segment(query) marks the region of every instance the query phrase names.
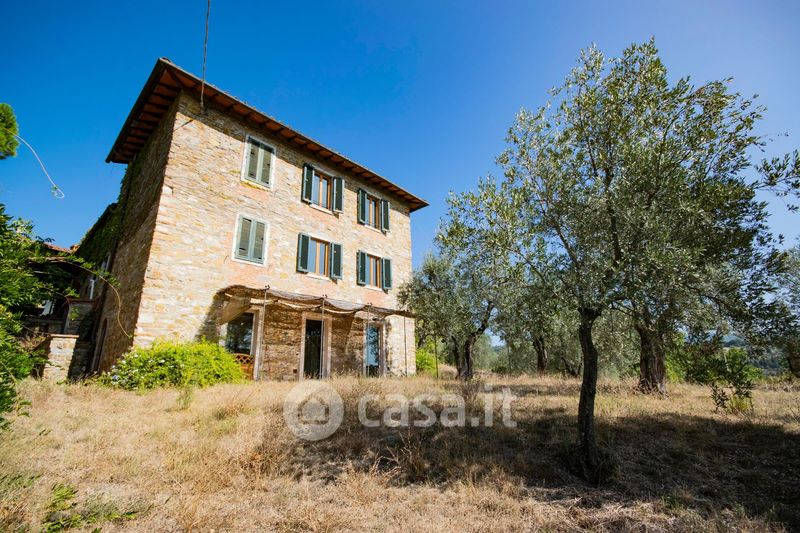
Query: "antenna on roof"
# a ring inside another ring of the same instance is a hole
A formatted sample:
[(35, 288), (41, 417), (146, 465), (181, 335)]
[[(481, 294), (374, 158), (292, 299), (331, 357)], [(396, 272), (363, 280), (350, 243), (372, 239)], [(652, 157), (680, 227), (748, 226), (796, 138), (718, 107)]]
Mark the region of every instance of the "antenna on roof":
[(205, 32), (203, 52), (202, 77), (201, 83), (200, 100), (201, 113), (205, 113), (204, 100), (204, 91), (206, 72), (207, 48), (208, 43), (209, 23), (211, 0), (207, 0), (207, 9), (205, 23)]

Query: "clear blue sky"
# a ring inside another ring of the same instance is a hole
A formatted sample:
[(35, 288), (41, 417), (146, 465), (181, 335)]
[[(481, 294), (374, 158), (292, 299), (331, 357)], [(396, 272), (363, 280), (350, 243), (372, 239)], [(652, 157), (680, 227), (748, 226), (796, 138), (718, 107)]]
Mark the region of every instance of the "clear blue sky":
[[(207, 79), (212, 83), (384, 175), (429, 201), (431, 206), (413, 215), (414, 256), (419, 264), (445, 211), (447, 191), (469, 189), (479, 176), (495, 170), (494, 160), (503, 148), (506, 130), (520, 106), (535, 107), (545, 103), (547, 89), (561, 82), (582, 48), (595, 41), (608, 54), (618, 54), (625, 45), (654, 36), (673, 79), (688, 74), (697, 82), (733, 76), (736, 88), (746, 94), (759, 93), (768, 110), (761, 133), (782, 134), (769, 150), (778, 154), (800, 146), (800, 2), (560, 2), (371, 1), (367, 2), (212, 2)], [(67, 198), (55, 200), (31, 153), (22, 147), (17, 158), (0, 162), (0, 199), (10, 213), (34, 221), (39, 234), (66, 246), (76, 243), (108, 204), (115, 200), (124, 167), (104, 163), (107, 153), (157, 57), (166, 56), (189, 71), (200, 74), (205, 2), (42, 2), (29, 0), (5, 3), (0, 48), (4, 51), (0, 76), (0, 99), (15, 107), (23, 136), (37, 149)], [(798, 216), (787, 213), (780, 202), (773, 202), (773, 228), (793, 243), (799, 232)]]

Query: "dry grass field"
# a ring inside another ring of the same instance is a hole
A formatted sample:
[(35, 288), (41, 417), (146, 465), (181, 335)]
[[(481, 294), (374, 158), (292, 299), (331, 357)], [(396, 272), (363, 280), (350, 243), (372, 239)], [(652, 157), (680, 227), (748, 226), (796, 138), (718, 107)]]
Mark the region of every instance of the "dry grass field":
[(0, 435), (0, 530), (59, 530), (220, 531), (224, 530), (337, 531), (456, 531), (589, 530), (603, 531), (764, 530), (800, 529), (800, 385), (761, 386), (755, 393), (755, 411), (742, 417), (715, 413), (706, 387), (673, 384), (669, 400), (637, 395), (632, 382), (602, 381), (597, 406), (599, 437), (612, 450), (618, 467), (612, 481), (598, 489), (588, 486), (570, 473), (566, 457), (574, 438), (579, 382), (565, 378), (486, 378), (497, 388), (507, 385), (518, 397), (512, 408), (518, 427), (397, 429), (360, 427), (354, 404), (362, 394), (465, 392), (472, 412), (482, 412), (480, 395), (455, 383), (424, 378), (376, 380), (340, 377), (330, 382), (345, 399), (345, 423), (333, 437), (316, 443), (298, 442), (283, 423), (282, 400), (293, 384), (267, 383), (218, 386), (198, 391), (158, 390), (141, 394), (107, 389), (94, 384), (56, 385), (32, 380), (23, 384), (23, 395), (30, 401), (29, 416), (15, 418), (11, 430)]

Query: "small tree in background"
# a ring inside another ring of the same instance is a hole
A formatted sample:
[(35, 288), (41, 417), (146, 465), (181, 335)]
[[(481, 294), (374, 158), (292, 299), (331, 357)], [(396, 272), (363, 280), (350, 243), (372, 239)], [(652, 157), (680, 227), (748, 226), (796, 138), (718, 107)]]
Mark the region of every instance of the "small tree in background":
[(496, 309), (495, 288), (487, 270), (476, 262), (445, 248), (439, 256), (430, 255), (426, 257), (421, 268), (413, 274), (412, 278), (400, 288), (398, 299), (401, 304), (422, 318), (426, 331), (433, 333), (433, 337), (443, 340), (456, 366), (459, 379), (472, 379), (474, 372), (474, 350), (476, 342), (488, 330)]
[(788, 369), (795, 377), (800, 377), (800, 243), (796, 245), (788, 251), (783, 264), (784, 268), (778, 277), (779, 291), (779, 298), (776, 303), (780, 306), (781, 316), (778, 327), (773, 330), (774, 339), (779, 347), (783, 351)]

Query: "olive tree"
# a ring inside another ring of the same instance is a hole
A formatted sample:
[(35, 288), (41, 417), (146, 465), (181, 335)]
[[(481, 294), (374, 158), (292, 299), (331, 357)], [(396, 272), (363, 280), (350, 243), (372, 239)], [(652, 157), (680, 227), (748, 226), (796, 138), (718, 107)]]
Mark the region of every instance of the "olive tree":
[(444, 340), (445, 345), (457, 367), (458, 378), (466, 380), (472, 379), (474, 372), (474, 351), (476, 343), (489, 328), (496, 311), (494, 281), (478, 261), (470, 261), (468, 257), (444, 248), (439, 255), (430, 255), (425, 258), (421, 267), (413, 273), (412, 278), (400, 287), (398, 298), (401, 305), (414, 312), (421, 322), (427, 336)]
[(597, 320), (611, 309), (628, 313), (640, 339), (642, 383), (663, 387), (664, 356), (661, 335), (675, 327), (687, 309), (735, 295), (744, 302), (742, 283), (751, 278), (749, 268), (772, 255), (764, 204), (755, 200), (756, 189), (792, 184), (789, 163), (764, 163), (774, 174), (761, 182), (748, 177), (758, 167), (750, 153), (765, 143), (753, 130), (763, 110), (729, 89), (727, 81), (715, 81), (696, 87), (686, 77), (671, 85), (653, 41), (628, 47), (620, 58), (608, 58), (594, 47), (584, 51), (563, 85), (551, 91), (553, 101), (534, 112), (522, 109), (508, 133), (508, 148), (499, 159), (505, 178), (501, 181), (489, 178), (451, 204), (450, 216), (472, 247), (505, 255), (508, 265), (522, 265), (577, 317), (577, 337), (582, 353), (582, 382), (578, 414), (578, 469), (589, 481), (600, 482), (611, 464), (597, 445), (594, 427), (594, 408), (599, 356), (593, 329)]

